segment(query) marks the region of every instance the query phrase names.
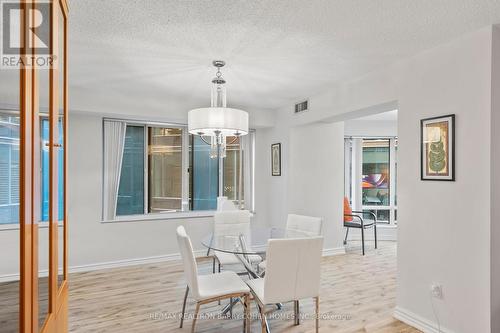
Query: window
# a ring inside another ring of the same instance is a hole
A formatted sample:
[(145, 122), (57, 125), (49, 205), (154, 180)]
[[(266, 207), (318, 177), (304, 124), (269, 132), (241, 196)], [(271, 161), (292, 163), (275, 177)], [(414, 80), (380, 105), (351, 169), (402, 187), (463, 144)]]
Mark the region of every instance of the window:
[(239, 137), (228, 137), (227, 140), (226, 157), (223, 161), (223, 173), (224, 177), (223, 181), (224, 191), (224, 196), (230, 200), (237, 201), (241, 195), (243, 198), (244, 184), (244, 176), (242, 172), (240, 176), (240, 169), (239, 167), (240, 163), (244, 163), (243, 158), (244, 158), (243, 154), (240, 154), (240, 149), (241, 145)]
[[(0, 224), (15, 224), (19, 223), (19, 180), (20, 164), (19, 135), (20, 117), (15, 115), (16, 111), (7, 111), (5, 112), (0, 112)], [(40, 221), (45, 222), (49, 220), (49, 150), (47, 144), (49, 141), (49, 120), (44, 114), (40, 118), (40, 178), (41, 182), (40, 195)], [(59, 143), (62, 147), (58, 149), (58, 167), (59, 187), (58, 192), (59, 207), (62, 207), (64, 196), (64, 183), (63, 179), (64, 173), (64, 155), (62, 121), (59, 121)], [(59, 220), (63, 219), (63, 209), (59, 209)]]
[(345, 153), (346, 157), (345, 174), (345, 191), (346, 195), (351, 201), (355, 208), (374, 213), (377, 217), (377, 221), (395, 225), (397, 216), (396, 197), (396, 172), (397, 164), (396, 160), (397, 146), (397, 138), (345, 138)]
[(149, 127), (148, 134), (149, 149), (148, 153), (149, 169), (149, 212), (182, 211), (182, 129), (174, 128), (163, 128)]
[(10, 116), (6, 114), (0, 114), (0, 224), (13, 224), (19, 222), (19, 173), (20, 169), (19, 132), (20, 120), (18, 116)]
[(362, 204), (365, 206), (388, 206), (389, 204), (389, 148), (389, 139), (363, 139), (362, 170)]
[(117, 204), (117, 215), (127, 215), (140, 214), (144, 213), (144, 136), (144, 126), (127, 126), (126, 131), (124, 144), (122, 161), (118, 191)]
[(210, 146), (203, 141), (199, 136), (191, 136), (190, 137), (191, 144), (190, 149), (190, 183), (191, 187), (190, 196), (190, 204), (191, 210), (215, 210), (217, 207), (217, 198), (219, 191), (219, 167), (220, 161), (216, 158), (210, 158)]
[[(50, 182), (49, 175), (49, 146), (48, 148), (50, 129), (48, 117), (42, 117), (40, 129), (41, 137), (41, 221), (49, 221), (49, 186)], [(59, 137), (59, 143), (61, 146), (58, 150), (58, 175), (59, 179), (58, 184), (58, 203), (59, 207), (63, 207), (64, 203), (64, 179), (63, 181), (64, 173), (64, 159), (63, 134), (62, 121), (59, 121), (58, 125)], [(58, 217), (59, 221), (63, 220), (64, 210), (59, 208), (58, 212), (59, 216)]]
[[(247, 135), (248, 139), (233, 137), (227, 137), (226, 159), (210, 158), (210, 145), (201, 137), (188, 134), (185, 126), (177, 126), (118, 121), (125, 125), (123, 141), (113, 139), (113, 145), (123, 144), (123, 152), (121, 158), (115, 216), (124, 216), (178, 212), (215, 210), (217, 206), (217, 197), (222, 195), (235, 202), (239, 202), (248, 209), (252, 209), (250, 200), (244, 201), (245, 195), (244, 190), (250, 190), (254, 186), (244, 177), (244, 172), (253, 172), (249, 156), (244, 162), (245, 151), (253, 145), (253, 132)], [(110, 149), (113, 153), (117, 149)]]

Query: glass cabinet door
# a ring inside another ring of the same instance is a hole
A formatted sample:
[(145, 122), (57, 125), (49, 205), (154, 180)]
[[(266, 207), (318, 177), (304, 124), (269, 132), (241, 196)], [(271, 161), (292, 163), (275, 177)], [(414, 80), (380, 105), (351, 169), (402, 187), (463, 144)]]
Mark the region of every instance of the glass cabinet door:
[(57, 164), (58, 182), (58, 226), (57, 231), (58, 249), (57, 253), (58, 259), (57, 280), (59, 288), (67, 276), (66, 267), (66, 222), (66, 179), (67, 151), (66, 147), (67, 143), (67, 137), (66, 133), (67, 127), (67, 99), (66, 78), (67, 74), (66, 53), (66, 17), (61, 3), (59, 3), (57, 13), (57, 29), (58, 33), (57, 44), (57, 60), (58, 66), (56, 70), (57, 74), (57, 86), (58, 118), (57, 122), (58, 138)]
[(4, 70), (0, 79), (0, 228), (3, 229), (0, 233), (0, 273), (4, 278), (0, 283), (0, 332), (15, 333), (19, 332), (20, 316), (20, 232), (19, 228), (20, 208), (20, 124), (19, 99), (19, 71), (13, 70)]
[[(67, 259), (66, 203), (65, 196), (66, 191), (67, 117), (67, 77), (66, 52), (67, 30), (67, 0), (20, 0), (9, 3), (11, 9), (19, 15), (14, 21), (18, 24), (10, 26), (12, 35), (18, 31), (20, 44), (17, 56), (21, 64), (18, 68), (2, 69), (0, 76), (0, 230), (0, 274), (3, 278), (0, 282), (0, 332), (46, 333), (67, 332)], [(34, 12), (42, 17), (42, 23), (33, 28)], [(37, 60), (53, 58), (53, 60), (43, 67)]]

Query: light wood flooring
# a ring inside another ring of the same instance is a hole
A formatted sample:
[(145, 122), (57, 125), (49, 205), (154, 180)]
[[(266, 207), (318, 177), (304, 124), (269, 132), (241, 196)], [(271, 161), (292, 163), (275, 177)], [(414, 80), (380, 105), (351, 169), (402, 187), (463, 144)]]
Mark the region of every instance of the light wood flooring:
[[(160, 263), (74, 274), (70, 274), (69, 319), (70, 332), (190, 332), (191, 320), (186, 320), (183, 329), (178, 328), (179, 321), (176, 317), (181, 309), (185, 286), (181, 262), (165, 262)], [(346, 255), (327, 257), (323, 258), (320, 303), (320, 312), (324, 318), (320, 323), (320, 332), (357, 333), (415, 333), (419, 331), (391, 318), (395, 304), (396, 280), (396, 242), (380, 242), (379, 250), (372, 250), (373, 244), (369, 243), (367, 254), (363, 257), (357, 244), (351, 245)], [(293, 326), (293, 303), (288, 303), (282, 310), (273, 312), (274, 318), (270, 319), (271, 332), (314, 332), (314, 319), (302, 319), (300, 326)], [(209, 318), (197, 320), (197, 332), (242, 332), (242, 319)], [(313, 314), (313, 299), (301, 301), (301, 311), (303, 315)], [(201, 307), (201, 313), (217, 316), (221, 306), (214, 304)], [(210, 259), (199, 259), (200, 273), (210, 273), (212, 268)], [(260, 332), (260, 322), (254, 317), (251, 326), (251, 332)], [(242, 313), (242, 306), (237, 304), (233, 315), (236, 317)], [(194, 313), (194, 303), (192, 299), (187, 306), (188, 313)], [(252, 303), (252, 314), (257, 314), (256, 307)]]

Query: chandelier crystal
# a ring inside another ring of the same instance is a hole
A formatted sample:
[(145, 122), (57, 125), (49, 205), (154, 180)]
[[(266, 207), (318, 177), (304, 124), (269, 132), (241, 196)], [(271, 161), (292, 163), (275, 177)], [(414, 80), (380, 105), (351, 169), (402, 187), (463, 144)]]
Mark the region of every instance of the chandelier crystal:
[(197, 135), (201, 137), (206, 143), (204, 136), (209, 136), (211, 148), (210, 157), (215, 158), (219, 157), (223, 159), (226, 155), (226, 136), (242, 136), (248, 134), (248, 112), (241, 110), (227, 107), (226, 94), (226, 82), (220, 70), (226, 63), (220, 60), (214, 60), (213, 65), (217, 68), (216, 77), (212, 80), (211, 99), (211, 107), (193, 109), (188, 112), (188, 130), (190, 134)]

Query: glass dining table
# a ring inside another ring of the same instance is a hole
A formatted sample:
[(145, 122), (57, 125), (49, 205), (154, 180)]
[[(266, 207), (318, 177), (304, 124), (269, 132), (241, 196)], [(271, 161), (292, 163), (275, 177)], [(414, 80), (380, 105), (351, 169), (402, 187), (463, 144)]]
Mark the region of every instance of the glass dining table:
[[(249, 259), (250, 255), (265, 255), (267, 248), (268, 240), (273, 239), (294, 238), (307, 237), (307, 235), (298, 231), (294, 231), (289, 229), (265, 227), (250, 227), (243, 231), (236, 228), (232, 230), (231, 225), (228, 225), (226, 230), (211, 233), (202, 239), (202, 245), (208, 248), (207, 255), (212, 251), (218, 251), (226, 253), (234, 254), (239, 260), (244, 267), (249, 277), (253, 279), (262, 277), (266, 272), (260, 272), (254, 267)], [(222, 309), (222, 313), (226, 314), (232, 310), (232, 308), (239, 300), (235, 299)], [(282, 304), (276, 304), (277, 308), (281, 310)]]
[(258, 272), (252, 265), (248, 256), (259, 255), (263, 256), (266, 252), (268, 240), (290, 237), (289, 233), (286, 229), (265, 227), (251, 227), (244, 231), (238, 230), (233, 230), (229, 227), (227, 230), (211, 233), (202, 239), (202, 245), (208, 249), (207, 254), (212, 251), (216, 251), (233, 254), (239, 259), (251, 278), (260, 278), (263, 274)]

